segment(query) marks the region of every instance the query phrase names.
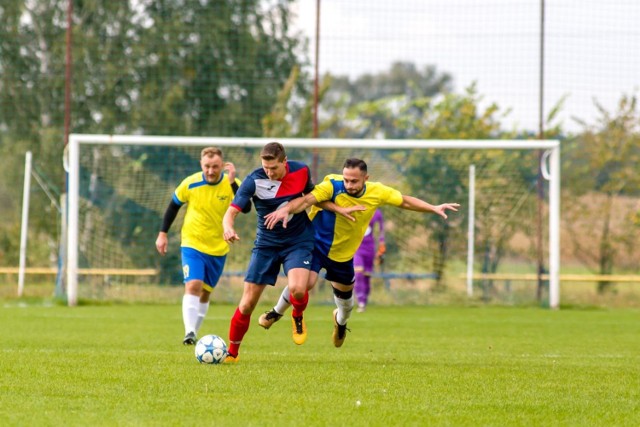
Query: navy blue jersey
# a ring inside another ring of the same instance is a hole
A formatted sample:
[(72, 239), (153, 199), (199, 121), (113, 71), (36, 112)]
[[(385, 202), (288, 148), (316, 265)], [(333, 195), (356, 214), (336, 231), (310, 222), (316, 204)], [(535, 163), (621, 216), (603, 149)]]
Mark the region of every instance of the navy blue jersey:
[(269, 179), (262, 168), (256, 169), (245, 178), (239, 188), (231, 204), (238, 210), (243, 210), (252, 200), (257, 214), (257, 229), (255, 247), (287, 247), (302, 241), (313, 240), (313, 228), (306, 212), (295, 214), (289, 217), (287, 228), (283, 228), (281, 221), (271, 230), (266, 229), (264, 222), (264, 217), (290, 201), (312, 191), (314, 187), (311, 177), (309, 168), (305, 163), (294, 161), (287, 161), (287, 172), (281, 181)]

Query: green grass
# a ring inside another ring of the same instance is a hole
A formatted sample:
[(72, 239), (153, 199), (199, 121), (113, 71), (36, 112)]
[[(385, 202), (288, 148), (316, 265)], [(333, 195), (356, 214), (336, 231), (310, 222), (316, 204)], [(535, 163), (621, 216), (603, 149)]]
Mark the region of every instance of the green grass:
[[(201, 366), (193, 357), (193, 347), (183, 347), (180, 307), (176, 305), (86, 306), (71, 308), (60, 306), (22, 306), (11, 300), (0, 308), (0, 425), (76, 426), (171, 425), (247, 425), (266, 426), (509, 425), (640, 425), (640, 311), (630, 309), (553, 311), (536, 308), (480, 307), (371, 307), (365, 314), (354, 313), (345, 346), (338, 350), (331, 345), (331, 305), (312, 305), (307, 312), (309, 339), (303, 347), (292, 344), (289, 322), (285, 319), (266, 332), (257, 325), (257, 310), (241, 350), (241, 360), (237, 365)], [(235, 307), (230, 305), (212, 305), (202, 332), (221, 334), (226, 340), (229, 319)]]

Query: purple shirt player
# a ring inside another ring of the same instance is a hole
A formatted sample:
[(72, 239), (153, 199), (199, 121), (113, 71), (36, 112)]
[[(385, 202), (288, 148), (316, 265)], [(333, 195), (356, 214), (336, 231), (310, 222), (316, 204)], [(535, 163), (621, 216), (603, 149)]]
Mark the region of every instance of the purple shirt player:
[[(377, 257), (381, 259), (386, 250), (384, 238), (384, 223), (383, 216), (380, 210), (376, 210), (371, 220), (361, 244), (356, 252), (354, 257), (355, 283), (354, 288), (358, 305), (357, 312), (364, 312), (367, 303), (371, 288), (370, 282), (375, 260)], [(377, 249), (376, 242), (374, 231), (377, 223)]]

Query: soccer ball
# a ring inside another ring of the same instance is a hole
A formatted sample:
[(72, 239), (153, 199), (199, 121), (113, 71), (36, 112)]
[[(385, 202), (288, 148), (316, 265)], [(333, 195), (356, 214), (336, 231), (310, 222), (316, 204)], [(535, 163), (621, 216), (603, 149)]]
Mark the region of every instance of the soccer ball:
[(195, 357), (200, 363), (207, 364), (220, 364), (224, 361), (228, 353), (225, 341), (220, 337), (216, 335), (205, 335), (199, 339), (195, 347)]

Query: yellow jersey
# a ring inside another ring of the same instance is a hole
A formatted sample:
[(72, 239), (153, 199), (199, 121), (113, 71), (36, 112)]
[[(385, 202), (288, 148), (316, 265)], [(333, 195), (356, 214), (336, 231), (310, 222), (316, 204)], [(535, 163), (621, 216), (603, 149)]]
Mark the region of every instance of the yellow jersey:
[[(222, 219), (234, 196), (234, 192), (227, 176), (223, 173), (219, 181), (213, 184), (207, 182), (202, 172), (197, 172), (183, 180), (176, 189), (173, 196), (173, 201), (180, 206), (188, 204), (181, 231), (181, 246), (192, 248), (209, 255), (221, 256), (229, 253), (229, 245), (224, 241), (223, 234)], [(240, 181), (236, 178), (235, 182), (239, 185)]]
[(359, 197), (355, 197), (348, 194), (345, 189), (342, 175), (326, 175), (320, 184), (316, 185), (312, 193), (318, 202), (331, 201), (342, 207), (349, 207), (359, 205), (365, 206), (367, 210), (354, 212), (350, 214), (355, 218), (355, 222), (347, 219), (341, 215), (313, 206), (309, 215), (314, 226), (315, 240), (315, 247), (333, 261), (344, 262), (351, 260), (360, 245), (372, 217), (379, 206), (386, 205), (400, 206), (403, 201), (402, 194), (397, 190), (378, 182), (366, 182), (363, 193)]

